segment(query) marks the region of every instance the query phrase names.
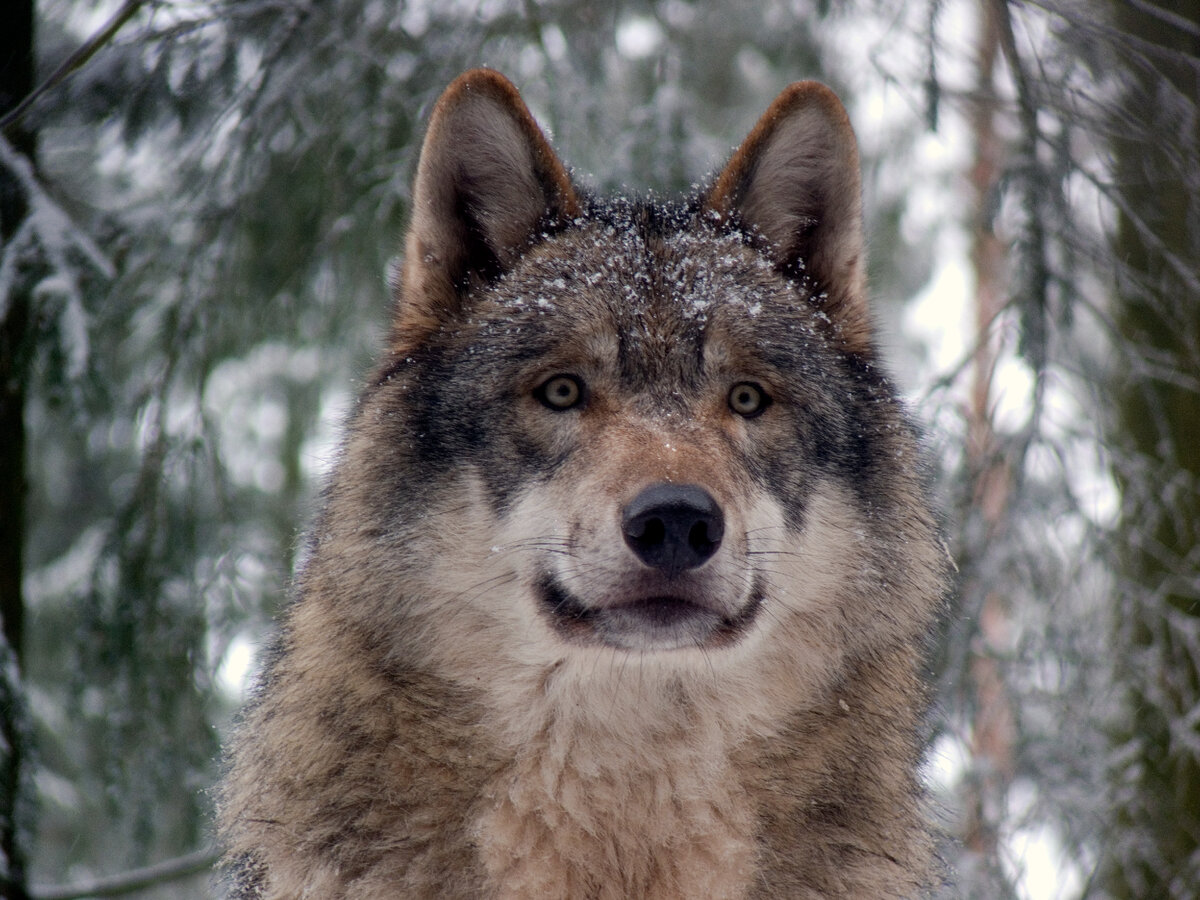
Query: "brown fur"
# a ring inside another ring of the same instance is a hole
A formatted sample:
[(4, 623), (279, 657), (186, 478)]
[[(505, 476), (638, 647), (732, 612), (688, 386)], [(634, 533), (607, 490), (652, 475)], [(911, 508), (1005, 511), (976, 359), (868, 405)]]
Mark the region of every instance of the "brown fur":
[[(875, 364), (866, 305), (856, 149), (847, 116), (828, 89), (808, 82), (785, 90), (679, 228), (652, 226), (653, 211), (596, 212), (576, 190), (509, 82), (479, 69), (457, 79), (435, 108), (418, 170), (413, 214), (391, 347), (357, 411), (277, 647), (234, 743), (220, 811), (235, 895), (270, 898), (899, 898), (919, 896), (935, 875), (917, 775), (925, 694), (918, 672), (944, 587), (945, 562), (924, 494), (915, 438)], [(565, 618), (535, 603), (540, 566), (592, 611), (617, 610), (645, 578), (612, 524), (648, 484), (700, 484), (723, 509), (724, 540), (705, 566), (676, 577), (725, 623), (666, 650), (634, 630), (632, 648), (608, 641), (583, 618)], [(548, 412), (535, 391), (555, 371), (579, 374), (589, 402), (573, 413)], [(761, 417), (732, 415), (724, 386), (750, 380), (777, 400)], [(441, 360), (483, 358), (474, 374), (443, 367)], [(566, 336), (529, 353), (548, 326)]]

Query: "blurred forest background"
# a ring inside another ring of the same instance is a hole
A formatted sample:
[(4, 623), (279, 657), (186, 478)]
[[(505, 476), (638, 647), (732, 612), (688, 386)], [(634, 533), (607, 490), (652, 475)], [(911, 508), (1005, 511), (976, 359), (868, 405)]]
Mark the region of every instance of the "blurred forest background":
[(398, 251), (422, 124), (435, 95), (462, 69), (485, 63), (510, 75), (583, 182), (608, 190), (685, 191), (720, 164), (783, 85), (800, 78), (822, 78), (844, 96), (862, 141), (875, 303), (894, 369), (928, 431), (961, 587), (933, 662), (940, 689), (928, 771), (955, 881), (947, 896), (982, 898), (1200, 898), (1200, 0), (661, 0), (143, 0), (5, 0), (0, 16), (0, 811), (0, 896), (17, 900), (98, 896), (197, 897), (209, 895), (211, 794), (222, 735), (242, 698), (250, 660), (280, 605), (342, 419), (386, 325), (388, 263)]

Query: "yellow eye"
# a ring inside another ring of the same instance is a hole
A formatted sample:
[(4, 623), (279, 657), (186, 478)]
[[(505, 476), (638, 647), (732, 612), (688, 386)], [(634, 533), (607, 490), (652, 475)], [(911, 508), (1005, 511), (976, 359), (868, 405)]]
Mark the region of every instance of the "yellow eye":
[(731, 410), (741, 416), (749, 419), (762, 413), (770, 403), (770, 399), (759, 385), (748, 382), (740, 382), (731, 388), (728, 397), (728, 403)]
[(548, 408), (558, 411), (570, 409), (580, 404), (583, 398), (583, 383), (574, 375), (555, 375), (543, 382), (534, 395)]

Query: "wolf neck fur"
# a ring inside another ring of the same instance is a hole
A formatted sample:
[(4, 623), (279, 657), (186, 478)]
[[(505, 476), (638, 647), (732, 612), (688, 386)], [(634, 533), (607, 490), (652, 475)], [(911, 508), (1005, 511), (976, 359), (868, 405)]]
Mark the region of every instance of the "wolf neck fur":
[[(743, 894), (754, 857), (754, 811), (733, 769), (727, 724), (682, 699), (673, 709), (662, 703), (626, 704), (616, 716), (604, 716), (594, 698), (573, 710), (553, 701), (543, 703), (541, 723), (514, 755), (513, 761), (489, 786), (475, 832), (482, 859), (500, 897), (558, 896), (603, 897), (734, 897)], [(648, 699), (635, 687), (630, 693)]]

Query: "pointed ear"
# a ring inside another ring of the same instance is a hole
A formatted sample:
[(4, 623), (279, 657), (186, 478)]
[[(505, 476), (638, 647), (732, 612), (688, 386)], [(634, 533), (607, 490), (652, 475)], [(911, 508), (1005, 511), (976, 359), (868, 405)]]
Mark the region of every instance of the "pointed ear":
[(821, 83), (795, 82), (778, 96), (720, 174), (706, 200), (708, 211), (730, 218), (762, 239), (780, 271), (809, 281), (822, 307), (840, 329), (841, 336), (851, 351), (870, 351), (870, 319), (867, 305), (859, 164), (856, 140), (847, 113), (835, 94)]
[(512, 266), (541, 230), (557, 227), (578, 216), (581, 206), (567, 173), (512, 84), (498, 72), (478, 68), (459, 76), (443, 93), (434, 108), (420, 156), (413, 194), (413, 211), (405, 247), (405, 258), (397, 293), (398, 306), (394, 344), (407, 347), (420, 340), (461, 303), (462, 295), (473, 280), (495, 278)]

